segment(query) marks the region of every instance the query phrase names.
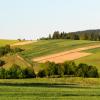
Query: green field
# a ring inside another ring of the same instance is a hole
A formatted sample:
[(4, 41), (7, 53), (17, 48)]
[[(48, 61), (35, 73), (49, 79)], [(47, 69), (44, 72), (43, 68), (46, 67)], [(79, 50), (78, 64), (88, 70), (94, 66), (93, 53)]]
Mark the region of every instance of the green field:
[(27, 58), (31, 58), (29, 59), (42, 56), (56, 53), (69, 50), (76, 48), (81, 47), (92, 45), (100, 44), (100, 42), (94, 41), (79, 40), (43, 40), (36, 42), (32, 44), (22, 46), (18, 46), (24, 49), (27, 49), (25, 51), (21, 53), (23, 57)]
[(0, 39), (0, 47), (3, 46), (11, 44), (18, 42), (17, 40), (8, 40)]
[[(60, 40), (38, 40), (38, 42), (35, 42), (31, 44), (21, 46), (17, 46), (23, 49), (25, 49), (25, 51), (19, 54), (27, 61), (28, 61), (28, 63), (32, 63), (31, 59), (37, 57), (48, 55), (64, 51), (66, 51), (77, 48), (87, 46), (100, 44), (100, 42), (98, 41), (94, 41), (78, 40), (64, 40), (58, 39)], [(76, 61), (75, 59), (76, 63), (81, 63), (81, 62), (96, 66), (99, 70), (100, 73), (100, 60), (99, 56), (100, 54), (99, 50), (100, 52), (100, 48), (95, 48), (97, 49), (93, 49), (85, 51), (83, 52), (88, 52), (93, 53), (92, 55), (85, 57), (83, 57), (77, 60)], [(25, 62), (21, 61), (18, 57), (15, 56), (9, 55), (8, 56), (1, 58), (6, 61), (6, 65), (5, 65), (7, 68), (13, 64), (11, 63), (15, 63), (22, 66), (26, 66), (27, 65), (27, 62), (23, 61)], [(0, 44), (1, 44), (0, 46), (5, 45), (8, 43), (9, 44), (15, 43), (17, 41), (15, 40), (0, 40)], [(36, 71), (38, 68), (35, 67)]]
[(42, 78), (44, 79), (40, 79), (36, 78), (38, 79), (30, 79), (8, 80), (0, 80), (0, 99), (3, 100), (48, 100), (81, 100), (99, 100), (100, 98), (100, 88), (99, 83), (100, 85), (100, 79), (91, 79), (73, 78), (61, 78), (55, 79), (49, 78), (51, 79)]
[[(43, 41), (39, 41), (32, 44), (22, 46), (18, 46), (20, 47), (24, 49), (25, 49), (25, 51), (21, 53), (22, 57), (30, 59), (37, 57), (43, 56), (56, 53), (64, 51), (66, 51), (77, 48), (82, 47), (93, 45), (99, 45), (100, 43), (100, 42), (96, 41), (92, 41), (80, 40), (41, 40)], [(100, 66), (99, 68), (100, 64), (100, 57), (99, 59), (100, 51), (99, 53), (100, 49), (100, 48), (95, 48), (97, 49), (93, 49), (85, 51), (83, 52), (88, 52), (93, 53), (92, 55), (85, 57), (83, 57), (77, 60), (75, 60), (77, 64), (78, 63), (82, 63), (80, 62), (86, 63), (90, 65), (92, 65), (96, 66), (99, 70), (100, 73)]]
[(86, 63), (87, 64), (96, 66), (99, 70), (99, 74), (100, 72), (100, 48), (96, 48), (94, 49), (83, 51), (86, 52), (92, 53), (92, 55), (85, 57), (83, 57), (74, 61), (78, 62), (76, 63), (81, 63), (79, 62), (84, 63)]
[[(100, 78), (82, 78), (74, 77), (70, 78), (66, 77), (67, 78), (44, 78), (26, 79), (0, 79), (0, 100), (95, 100), (93, 99), (98, 100), (100, 99)], [(20, 53), (23, 57), (28, 59), (29, 60), (36, 57), (52, 54), (56, 53), (73, 49), (86, 46), (95, 45), (100, 44), (100, 42), (94, 41), (76, 40), (42, 40), (38, 40), (40, 41), (30, 44), (21, 46), (17, 46), (24, 49), (25, 49), (25, 51), (21, 53)], [(91, 65), (95, 65), (99, 70), (100, 73), (100, 66), (99, 68), (100, 62), (99, 56), (100, 52), (100, 48), (95, 48), (97, 49), (93, 49), (84, 51), (84, 52), (88, 52), (93, 53), (92, 55), (75, 60), (75, 62), (79, 63), (82, 62), (87, 63)], [(0, 59), (5, 60), (6, 64), (5, 63), (4, 67), (8, 68), (14, 63), (15, 63), (23, 67), (28, 66), (28, 62), (24, 61), (17, 57), (17, 53), (16, 55), (9, 54), (5, 56)], [(3, 46), (9, 43), (10, 44), (17, 42), (15, 41), (12, 41), (8, 42), (1, 42), (1, 46)]]

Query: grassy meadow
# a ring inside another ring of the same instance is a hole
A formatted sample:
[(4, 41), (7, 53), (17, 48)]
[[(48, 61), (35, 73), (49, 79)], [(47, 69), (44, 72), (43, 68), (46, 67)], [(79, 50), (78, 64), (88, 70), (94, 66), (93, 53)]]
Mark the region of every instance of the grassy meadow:
[(100, 74), (100, 48), (94, 48), (96, 49), (92, 49), (84, 51), (85, 52), (92, 53), (92, 55), (85, 57), (80, 58), (76, 60), (74, 60), (78, 63), (82, 62), (80, 63), (86, 63), (87, 64), (96, 66), (98, 69)]
[[(42, 100), (84, 100), (100, 100), (100, 78), (88, 78), (70, 77), (66, 77), (64, 78), (43, 78), (25, 79), (0, 79), (0, 100)], [(36, 57), (52, 54), (56, 53), (73, 49), (80, 47), (81, 47), (100, 44), (100, 42), (94, 41), (76, 40), (40, 40), (37, 42), (35, 42), (31, 44), (21, 46), (17, 46), (19, 47), (26, 50), (21, 53), (18, 54), (22, 56), (22, 57), (29, 60)], [(97, 49), (93, 49), (84, 51), (84, 52), (88, 52), (93, 53), (92, 55), (75, 60), (75, 62), (79, 63), (81, 62), (86, 63), (91, 65), (95, 65), (99, 70), (100, 73), (100, 67), (99, 69), (100, 62), (99, 60), (100, 48), (95, 48)], [(5, 68), (9, 68), (13, 63), (15, 63), (23, 67), (28, 66), (29, 66), (29, 64), (28, 62), (24, 60), (19, 58), (17, 54), (15, 55), (9, 54), (0, 58), (6, 62), (6, 63), (4, 66)], [(15, 41), (9, 41), (1, 42), (5, 40), (0, 40), (0, 46), (3, 46), (9, 43), (10, 44), (17, 42)]]
[(23, 79), (5, 80), (0, 80), (0, 99), (3, 100), (35, 100), (66, 100), (91, 100), (99, 100), (100, 98), (100, 88), (99, 83), (100, 85), (100, 79), (92, 79), (74, 78), (59, 78), (55, 79), (49, 78), (41, 78), (43, 79), (38, 78), (36, 79)]
[[(19, 47), (25, 50), (26, 51), (24, 51), (21, 53), (19, 54), (27, 61), (23, 61), (20, 59), (15, 55), (8, 55), (2, 58), (2, 59), (6, 61), (6, 65), (5, 63), (4, 67), (9, 68), (10, 65), (11, 67), (12, 63), (15, 63), (22, 66), (27, 66), (28, 64), (28, 67), (30, 63), (32, 63), (31, 59), (37, 57), (48, 55), (64, 51), (66, 51), (81, 47), (100, 44), (100, 42), (99, 41), (95, 41), (79, 40), (66, 40), (60, 39), (58, 40), (38, 40), (38, 41), (31, 44), (24, 45), (18, 46), (16, 47)], [(100, 48), (95, 48), (97, 49), (93, 49), (84, 51), (85, 52), (93, 53), (92, 55), (80, 58), (80, 59), (75, 60), (77, 64), (78, 63), (80, 63), (81, 62), (96, 66), (99, 70), (100, 73), (100, 66), (99, 68), (100, 64), (99, 58), (100, 52), (99, 53), (100, 49)], [(18, 42), (15, 40), (0, 40), (1, 45), (0, 46), (2, 45), (6, 45), (8, 43), (10, 44)], [(37, 67), (38, 68), (35, 67), (36, 72), (39, 69), (41, 68)]]
[(32, 44), (25, 45), (21, 46), (18, 47), (20, 47), (26, 50), (20, 54), (23, 56), (23, 57), (31, 59), (32, 58), (43, 56), (52, 54), (64, 51), (66, 51), (77, 48), (91, 45), (95, 45), (100, 44), (100, 42), (94, 41), (79, 40), (39, 40), (39, 41)]
[[(21, 53), (21, 56), (24, 58), (32, 59), (33, 58), (43, 56), (52, 54), (60, 52), (65, 51), (71, 50), (76, 48), (88, 46), (93, 45), (99, 45), (100, 43), (100, 42), (96, 41), (92, 41), (80, 40), (39, 40), (39, 41), (32, 44), (27, 45), (19, 46), (20, 47), (24, 49), (25, 49), (25, 51)], [(93, 53), (94, 54), (84, 57), (83, 57), (74, 61), (77, 63), (82, 63), (80, 62), (86, 63), (90, 65), (92, 65), (96, 66), (99, 70), (100, 73), (100, 66), (99, 68), (100, 64), (100, 56), (99, 58), (100, 52), (99, 53), (100, 49), (100, 48), (95, 48), (97, 49), (92, 49), (84, 51), (85, 52)], [(36, 69), (35, 67), (36, 71), (38, 68)], [(30, 59), (29, 61), (31, 61)]]
[(15, 40), (8, 40), (0, 39), (0, 47), (3, 46), (16, 43), (19, 41)]

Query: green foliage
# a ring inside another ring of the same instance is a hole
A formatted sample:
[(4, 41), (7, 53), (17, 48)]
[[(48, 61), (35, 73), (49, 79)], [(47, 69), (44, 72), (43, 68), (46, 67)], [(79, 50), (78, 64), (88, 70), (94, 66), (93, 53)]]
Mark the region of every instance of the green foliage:
[(3, 79), (17, 79), (28, 78), (32, 78), (36, 77), (36, 76), (33, 69), (31, 68), (21, 69), (21, 67), (19, 65), (13, 64), (9, 70), (5, 70), (2, 66), (0, 69), (0, 78)]
[(0, 61), (0, 66), (3, 66), (5, 63), (5, 61), (1, 60)]
[(22, 49), (17, 47), (13, 49), (12, 48), (12, 52), (14, 52), (15, 53), (25, 51)]
[(23, 73), (19, 65), (13, 64), (11, 68), (9, 69), (7, 73), (8, 73), (7, 76), (8, 74), (7, 78), (10, 78), (15, 79), (23, 77)]
[(25, 51), (23, 49), (19, 48), (13, 48), (13, 49), (9, 46), (11, 45), (7, 45), (3, 47), (0, 47), (0, 57), (5, 55), (9, 53), (13, 53), (11, 52), (15, 53)]
[[(60, 39), (60, 35), (59, 31), (55, 31), (53, 34), (52, 38), (55, 39)], [(51, 38), (50, 37), (50, 39), (51, 39)]]
[(38, 73), (37, 77), (41, 77), (42, 78), (47, 76), (46, 70), (42, 69), (44, 70), (40, 70)]
[(66, 39), (79, 40), (87, 40), (100, 41), (100, 30), (86, 30), (84, 31), (70, 32), (71, 33), (61, 32), (61, 33), (58, 31), (56, 31), (54, 32), (52, 37), (50, 38), (49, 37), (50, 35), (47, 37), (49, 38), (44, 38), (42, 39)]
[(76, 71), (76, 66), (74, 62), (72, 61), (68, 62), (64, 62), (63, 64), (64, 68), (64, 75), (74, 75)]
[(39, 71), (38, 76), (41, 77), (47, 77), (45, 76), (49, 77), (47, 76), (51, 77), (57, 75), (60, 77), (63, 77), (65, 75), (75, 76), (76, 78), (76, 76), (81, 77), (98, 77), (99, 75), (98, 76), (98, 71), (96, 67), (85, 64), (82, 64), (82, 63), (77, 66), (76, 66), (75, 62), (71, 61), (67, 62), (69, 61), (65, 62), (62, 64), (57, 64), (53, 62), (46, 62), (45, 64), (46, 68), (44, 68), (44, 69)]
[(29, 68), (25, 68), (23, 71), (25, 79), (26, 78), (35, 78), (36, 76), (33, 68), (27, 67)]
[(0, 69), (0, 79), (5, 79), (6, 73), (5, 69), (2, 67)]
[(98, 77), (99, 75), (98, 76), (98, 71), (96, 67), (92, 66), (90, 66), (86, 64), (81, 63), (81, 65), (80, 63), (76, 71), (76, 76), (83, 77)]

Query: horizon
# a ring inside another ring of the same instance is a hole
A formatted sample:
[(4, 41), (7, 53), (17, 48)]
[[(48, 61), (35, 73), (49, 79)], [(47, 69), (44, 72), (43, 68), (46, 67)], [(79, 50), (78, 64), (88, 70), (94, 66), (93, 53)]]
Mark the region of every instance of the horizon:
[(37, 0), (13, 0), (15, 1), (11, 0), (0, 0), (0, 38), (3, 39), (18, 39), (18, 38), (30, 40), (37, 39), (42, 37), (46, 37), (50, 34), (53, 34), (54, 30), (55, 31), (63, 32), (62, 31), (69, 33), (68, 32), (82, 31), (85, 30), (89, 30), (100, 29), (100, 19), (99, 21), (100, 15), (99, 13), (100, 9), (100, 5), (99, 7), (100, 1), (98, 0), (83, 0), (85, 1), (78, 0), (72, 1), (74, 0), (41, 0), (43, 1)]

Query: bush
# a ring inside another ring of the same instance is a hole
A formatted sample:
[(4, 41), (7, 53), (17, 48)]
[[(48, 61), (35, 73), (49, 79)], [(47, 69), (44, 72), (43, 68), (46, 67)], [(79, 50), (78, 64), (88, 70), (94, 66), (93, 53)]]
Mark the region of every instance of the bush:
[(6, 77), (6, 71), (2, 66), (0, 69), (0, 79), (5, 79)]
[(36, 76), (34, 71), (33, 68), (28, 68), (30, 67), (26, 68), (23, 70), (24, 76), (26, 78), (35, 78)]
[(92, 66), (88, 66), (89, 68), (88, 72), (87, 73), (87, 77), (99, 77), (98, 71), (96, 67)]
[(22, 69), (21, 68), (19, 65), (13, 64), (11, 68), (10, 69), (6, 71), (5, 77), (9, 79), (17, 79), (28, 78), (32, 78), (36, 77), (36, 76), (33, 69), (32, 68), (28, 68)]
[(24, 74), (22, 74), (22, 71), (19, 65), (13, 64), (9, 70), (7, 72), (7, 78), (10, 78), (15, 79), (23, 77), (24, 76), (20, 76)]
[(76, 67), (77, 68), (74, 62), (72, 61), (68, 61), (70, 62), (65, 62), (63, 63), (64, 69), (64, 75), (74, 75), (76, 71)]
[(0, 57), (3, 56), (8, 53), (12, 51), (11, 50), (10, 45), (6, 45), (5, 47), (0, 47)]
[(0, 47), (0, 57), (5, 55), (9, 53), (15, 53), (25, 51), (23, 49), (19, 48), (15, 48), (11, 49), (10, 45), (7, 45), (3, 47)]
[(47, 68), (45, 70), (45, 74), (46, 72), (47, 76), (57, 75), (62, 76), (64, 75), (64, 70), (62, 64), (56, 64), (53, 62), (47, 62), (46, 64)]
[(45, 68), (44, 70), (41, 70), (39, 71), (37, 76), (42, 78), (47, 76)]
[(86, 64), (80, 63), (82, 64), (79, 64), (77, 69), (76, 72), (76, 76), (83, 77), (98, 77), (99, 76), (98, 73), (97, 68), (93, 66), (89, 66)]
[(5, 61), (0, 60), (0, 66), (3, 66), (5, 63)]
[(14, 52), (15, 53), (25, 51), (22, 49), (17, 47), (13, 49), (12, 48), (12, 52)]

